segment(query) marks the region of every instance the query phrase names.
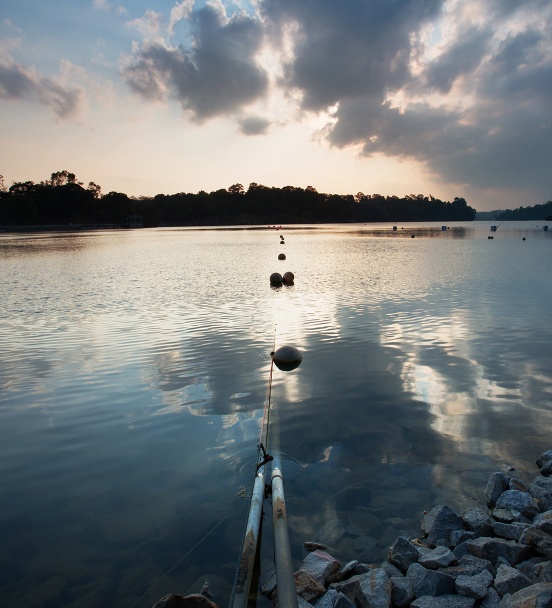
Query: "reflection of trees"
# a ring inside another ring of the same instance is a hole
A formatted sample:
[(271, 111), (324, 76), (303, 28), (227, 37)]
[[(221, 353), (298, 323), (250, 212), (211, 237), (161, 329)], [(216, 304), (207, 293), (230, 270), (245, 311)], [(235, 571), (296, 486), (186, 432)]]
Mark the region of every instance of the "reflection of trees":
[(204, 191), (194, 194), (182, 192), (170, 195), (160, 194), (153, 197), (130, 197), (123, 193), (111, 192), (102, 195), (100, 186), (91, 181), (86, 189), (73, 173), (64, 170), (50, 174), (51, 178), (37, 184), (31, 181), (13, 183), (9, 190), (0, 187), (0, 219), (4, 224), (17, 223), (25, 224), (102, 223), (123, 224), (131, 214), (142, 214), (144, 226), (214, 225), (292, 223), (378, 222), (387, 221), (469, 221), (475, 218), (475, 210), (468, 206), (465, 199), (456, 197), (452, 202), (439, 200), (431, 195), (410, 194), (400, 198), (396, 196), (368, 195), (360, 192), (353, 196), (321, 193), (311, 186), (304, 188), (289, 186), (279, 188), (269, 187), (253, 182), (246, 189), (239, 183), (208, 193)]

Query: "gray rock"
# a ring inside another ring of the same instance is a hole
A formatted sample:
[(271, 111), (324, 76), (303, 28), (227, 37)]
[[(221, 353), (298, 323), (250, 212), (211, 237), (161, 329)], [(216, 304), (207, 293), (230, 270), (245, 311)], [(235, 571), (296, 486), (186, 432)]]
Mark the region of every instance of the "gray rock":
[(464, 523), (467, 529), (473, 531), (479, 536), (489, 536), (492, 531), (492, 525), (490, 515), (480, 507), (473, 506), (464, 510), (461, 516)]
[(388, 556), (388, 561), (404, 573), (406, 572), (411, 564), (418, 561), (420, 554), (419, 549), (410, 540), (403, 536), (399, 536), (389, 549)]
[(520, 480), (515, 478), (511, 478), (509, 482), (509, 488), (507, 489), (514, 490), (519, 490), (524, 492), (528, 492), (528, 488), (526, 484), (525, 484)]
[(541, 529), (535, 526), (531, 526), (523, 531), (520, 539), (520, 543), (525, 543), (537, 548), (540, 553), (544, 555), (549, 559), (552, 559), (552, 535), (548, 534)]
[(398, 608), (405, 608), (410, 605), (415, 596), (414, 591), (414, 583), (412, 578), (403, 576), (401, 577), (391, 577), (390, 579), (392, 587), (391, 594), (392, 604)]
[(461, 518), (453, 511), (445, 505), (438, 505), (432, 509), (429, 513), (425, 514), (422, 519), (422, 529), (427, 536), (427, 545), (432, 548), (438, 545), (444, 545), (448, 547), (450, 543), (450, 537), (452, 530), (463, 530), (463, 523)]
[(531, 524), (527, 524), (518, 522), (514, 522), (511, 524), (506, 524), (499, 522), (494, 522), (493, 527), (494, 535), (501, 538), (510, 540), (519, 541), (522, 532)]
[[(342, 593), (337, 591), (334, 589), (329, 589), (324, 595), (317, 600), (315, 604), (315, 608), (354, 608), (354, 604)], [(306, 608), (312, 605), (308, 604)]]
[(467, 530), (455, 530), (451, 532), (450, 539), (450, 547), (454, 548), (464, 541), (472, 539), (476, 537), (475, 531)]
[(414, 583), (414, 593), (417, 598), (425, 595), (434, 596), (451, 594), (454, 590), (454, 578), (447, 574), (433, 570), (426, 569), (421, 564), (412, 564), (407, 571), (406, 576), (412, 578)]
[(548, 511), (538, 514), (533, 520), (532, 524), (536, 526), (548, 534), (552, 534), (552, 510), (548, 510)]
[(307, 541), (304, 543), (304, 547), (307, 552), (311, 552), (317, 550), (321, 550), (325, 551), (329, 548), (327, 546), (321, 543)]
[(457, 545), (453, 550), (454, 555), (459, 559), (467, 555), (471, 555), (470, 546), (470, 544), (471, 540), (467, 540)]
[(510, 567), (502, 564), (497, 570), (497, 574), (494, 580), (494, 586), (498, 593), (503, 596), (507, 593), (512, 594), (532, 584), (531, 580), (521, 572), (515, 568)]
[(356, 588), (355, 597), (360, 608), (389, 608), (391, 601), (391, 582), (382, 568), (377, 568), (361, 576)]
[(386, 561), (380, 565), (381, 568), (385, 570), (386, 573), (389, 578), (395, 577), (399, 577), (404, 576), (404, 573), (400, 571), (397, 567), (390, 563)]
[(454, 577), (455, 578), (461, 575), (470, 576), (475, 576), (486, 570), (494, 577), (495, 571), (493, 566), (489, 560), (481, 559), (469, 554), (460, 558), (457, 565), (440, 569), (440, 571)]
[(552, 561), (546, 561), (540, 564), (534, 566), (534, 571), (536, 578), (536, 582), (547, 582), (552, 583)]
[[(296, 595), (297, 599), (298, 608), (311, 608), (313, 604), (311, 604), (299, 596), (297, 596)], [(273, 603), (273, 608), (278, 608), (279, 604), (278, 605), (277, 595), (274, 602)]]
[(356, 569), (359, 564), (358, 560), (352, 560), (347, 563), (343, 566), (338, 569), (334, 574), (332, 574), (326, 578), (326, 583), (329, 584), (334, 582), (338, 582), (352, 576)]
[(498, 608), (499, 604), (501, 600), (500, 596), (496, 590), (492, 586), (487, 590), (487, 594), (481, 603), (481, 608)]
[(494, 472), (491, 476), (484, 491), (484, 493), (487, 499), (487, 503), (489, 507), (493, 507), (502, 493), (508, 489), (509, 485), (509, 477), (500, 472)]
[(356, 587), (361, 577), (366, 574), (361, 574), (355, 575), (347, 579), (337, 583), (333, 583), (330, 585), (330, 589), (334, 589), (339, 592), (343, 593), (350, 601), (354, 603), (356, 594)]
[(550, 608), (552, 605), (552, 583), (538, 583), (536, 584), (525, 588), (511, 595), (507, 600), (505, 604), (505, 608)]
[(529, 487), (529, 492), (537, 501), (541, 511), (547, 511), (552, 509), (552, 478), (538, 476)]
[(487, 594), (489, 586), (493, 583), (493, 575), (488, 570), (484, 570), (477, 575), (471, 576), (462, 575), (456, 578), (455, 587), (457, 593), (464, 596), (473, 598), (477, 600), (484, 598)]
[(273, 569), (270, 575), (261, 586), (260, 590), (262, 595), (270, 599), (272, 595), (276, 588), (277, 583), (276, 578), (276, 573)]
[(552, 450), (548, 450), (541, 455), (536, 461), (536, 463), (540, 471), (543, 476), (549, 476), (552, 472)]
[(537, 500), (533, 498), (530, 494), (517, 490), (507, 490), (501, 494), (496, 503), (497, 508), (504, 508), (519, 511), (524, 516), (530, 519), (534, 518), (539, 512), (539, 508)]
[(323, 585), (318, 582), (306, 571), (298, 570), (294, 575), (295, 583), (297, 594), (308, 602), (311, 602), (322, 596), (326, 591)]
[[(520, 563), (516, 565), (516, 569), (517, 569), (530, 579), (534, 583), (539, 582), (538, 577), (537, 567), (543, 563), (550, 563), (543, 557), (535, 557)], [(546, 581), (539, 581), (544, 582)]]
[(341, 566), (341, 563), (326, 552), (321, 550), (315, 550), (307, 555), (300, 566), (299, 570), (307, 572), (319, 583), (325, 587), (328, 577), (336, 573)]
[(516, 521), (516, 517), (513, 514), (509, 509), (501, 509), (495, 508), (492, 512), (492, 516), (494, 520), (502, 523), (511, 524)]
[(471, 553), (476, 557), (489, 560), (492, 564), (496, 564), (498, 557), (504, 557), (510, 564), (514, 565), (533, 556), (533, 550), (530, 546), (512, 541), (498, 538), (482, 537), (468, 542)]
[(426, 568), (435, 569), (447, 567), (458, 562), (456, 557), (451, 550), (445, 547), (438, 547), (428, 553), (423, 555), (418, 559), (418, 563)]
[(475, 599), (457, 595), (443, 595), (438, 597), (425, 596), (415, 599), (411, 604), (411, 608), (474, 608), (475, 604)]
[(358, 575), (363, 574), (371, 570), (371, 568), (369, 564), (364, 563), (360, 562), (355, 568), (353, 573), (354, 575)]

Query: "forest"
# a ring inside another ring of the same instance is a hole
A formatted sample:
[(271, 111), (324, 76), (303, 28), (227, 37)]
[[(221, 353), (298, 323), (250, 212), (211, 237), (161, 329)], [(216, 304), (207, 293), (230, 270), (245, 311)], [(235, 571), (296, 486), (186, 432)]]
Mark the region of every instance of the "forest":
[(147, 227), (225, 225), (255, 225), (293, 223), (388, 222), (427, 221), (472, 221), (477, 213), (463, 198), (457, 197), (451, 202), (440, 200), (430, 195), (410, 194), (402, 197), (359, 193), (352, 195), (324, 194), (309, 186), (305, 188), (289, 186), (279, 188), (250, 183), (247, 189), (239, 183), (209, 193), (202, 191), (196, 193), (158, 194), (152, 197), (130, 197), (123, 193), (113, 191), (103, 194), (100, 186), (92, 181), (86, 186), (72, 173), (65, 170), (51, 174), (50, 179), (37, 183), (30, 181), (13, 183), (8, 189), (0, 178), (0, 226), (47, 226), (58, 225), (123, 227), (132, 222)]
[(537, 205), (529, 207), (523, 207), (523, 206), (513, 210), (503, 210), (500, 214), (496, 216), (496, 220), (503, 221), (536, 221), (543, 220), (552, 221), (552, 201), (548, 201), (547, 203)]

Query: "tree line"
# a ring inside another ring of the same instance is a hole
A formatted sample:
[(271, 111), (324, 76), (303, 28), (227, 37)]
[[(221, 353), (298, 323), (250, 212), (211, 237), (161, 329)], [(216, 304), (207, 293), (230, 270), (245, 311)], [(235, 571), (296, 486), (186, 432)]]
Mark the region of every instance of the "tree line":
[(74, 174), (65, 170), (52, 173), (50, 179), (37, 183), (30, 181), (13, 183), (8, 189), (0, 178), (0, 225), (45, 225), (64, 224), (87, 225), (127, 225), (130, 217), (139, 216), (145, 227), (168, 226), (309, 223), (440, 221), (472, 221), (477, 213), (463, 198), (456, 197), (452, 202), (440, 200), (430, 195), (412, 194), (401, 197), (359, 193), (355, 195), (322, 194), (310, 186), (304, 188), (289, 186), (279, 188), (253, 183), (246, 189), (239, 183), (211, 192), (160, 194), (150, 197), (130, 197), (123, 193), (112, 191), (102, 195), (100, 186), (91, 181), (86, 187)]
[(522, 206), (513, 210), (503, 210), (496, 218), (497, 220), (504, 221), (537, 221), (541, 220), (552, 221), (552, 200), (545, 203), (526, 207)]

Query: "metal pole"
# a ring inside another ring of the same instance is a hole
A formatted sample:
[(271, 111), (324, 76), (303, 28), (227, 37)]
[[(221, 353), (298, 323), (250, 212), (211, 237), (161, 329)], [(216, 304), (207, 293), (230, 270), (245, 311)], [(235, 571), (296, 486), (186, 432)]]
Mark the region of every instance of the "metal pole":
[(287, 520), (282, 473), (280, 467), (279, 458), (275, 457), (272, 472), (272, 499), (275, 557), (278, 604), (280, 608), (298, 608), (297, 597), (287, 526)]
[(230, 608), (246, 608), (248, 602), (250, 589), (259, 533), (265, 489), (265, 466), (263, 465), (258, 471), (256, 475), (251, 500), (247, 526), (235, 581), (233, 594), (230, 604)]

